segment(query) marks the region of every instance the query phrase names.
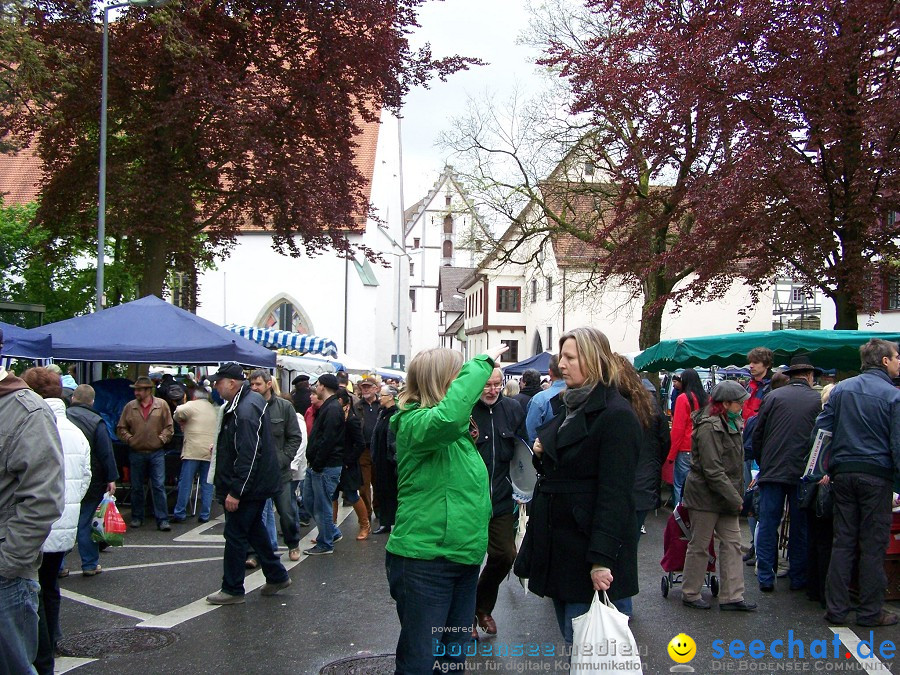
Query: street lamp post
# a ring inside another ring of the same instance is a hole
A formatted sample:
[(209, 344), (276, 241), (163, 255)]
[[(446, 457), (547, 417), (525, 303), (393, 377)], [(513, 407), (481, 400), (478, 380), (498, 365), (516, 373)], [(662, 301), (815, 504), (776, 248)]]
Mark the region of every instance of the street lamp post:
[(103, 11), (101, 77), (101, 99), (100, 122), (99, 155), (98, 224), (97, 230), (98, 234), (95, 312), (103, 309), (104, 280), (105, 228), (106, 204), (106, 161), (107, 127), (108, 79), (108, 33), (109, 11), (129, 6), (144, 7), (159, 7), (168, 0), (130, 0), (104, 6)]

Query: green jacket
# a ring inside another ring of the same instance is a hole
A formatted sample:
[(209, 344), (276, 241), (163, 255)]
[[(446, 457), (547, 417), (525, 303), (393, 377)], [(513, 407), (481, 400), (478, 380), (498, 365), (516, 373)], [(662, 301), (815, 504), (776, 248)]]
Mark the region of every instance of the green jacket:
[(386, 549), (396, 555), (429, 561), (441, 557), (460, 564), (480, 565), (486, 555), (491, 507), (488, 472), (469, 434), (470, 414), (494, 368), (489, 356), (480, 356), (464, 364), (441, 403), (431, 408), (420, 408), (417, 404), (408, 406), (393, 416), (390, 425), (396, 436), (398, 483), (398, 508), (395, 522)]

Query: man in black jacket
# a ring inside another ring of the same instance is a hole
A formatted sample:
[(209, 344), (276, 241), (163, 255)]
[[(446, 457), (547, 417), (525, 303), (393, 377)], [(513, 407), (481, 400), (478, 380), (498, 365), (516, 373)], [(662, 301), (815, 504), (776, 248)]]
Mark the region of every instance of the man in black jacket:
[(87, 577), (94, 576), (102, 572), (99, 562), (99, 543), (92, 541), (92, 520), (105, 492), (115, 493), (116, 486), (115, 482), (119, 477), (111, 441), (106, 424), (100, 415), (92, 408), (95, 398), (95, 390), (90, 386), (85, 384), (76, 386), (71, 399), (71, 405), (66, 412), (67, 418), (80, 429), (88, 441), (91, 449), (91, 479), (88, 489), (81, 502), (77, 533), (77, 542), (83, 575)]
[(332, 507), (332, 497), (339, 482), (344, 461), (345, 429), (344, 411), (336, 395), (339, 386), (336, 376), (327, 372), (319, 377), (316, 386), (316, 396), (323, 402), (315, 418), (306, 451), (308, 467), (304, 487), (304, 503), (312, 506), (312, 512), (318, 528), (318, 535), (315, 546), (304, 551), (308, 555), (332, 554), (335, 542), (342, 538), (333, 522)]
[(262, 513), (266, 500), (274, 496), (279, 488), (280, 476), (265, 399), (251, 389), (239, 364), (231, 362), (222, 365), (210, 379), (218, 393), (226, 402), (216, 449), (214, 482), (217, 498), (225, 505), (225, 540), (223, 581), (221, 590), (205, 598), (212, 605), (244, 603), (244, 576), (248, 545), (253, 545), (267, 582), (262, 588), (261, 595), (272, 595), (292, 584), (288, 574), (275, 552), (262, 520)]
[(502, 396), (503, 377), (501, 369), (495, 368), (485, 386), (481, 397), (474, 407), (471, 416), (477, 428), (473, 432), (473, 439), (486, 465), (489, 474), (492, 506), (492, 517), (489, 523), (487, 561), (478, 581), (476, 593), (476, 617), (478, 625), (490, 636), (497, 635), (497, 625), (491, 614), (496, 603), (499, 586), (506, 577), (516, 557), (515, 536), (516, 518), (514, 514), (513, 491), (509, 476), (510, 462), (513, 458), (516, 441), (516, 436), (526, 438), (525, 414), (522, 408), (516, 401)]
[(814, 375), (823, 373), (821, 369), (814, 367), (807, 355), (793, 357), (790, 367), (782, 372), (791, 378), (788, 384), (770, 392), (763, 400), (752, 437), (753, 449), (760, 468), (758, 478), (760, 503), (758, 516), (759, 526), (756, 541), (758, 580), (761, 592), (774, 591), (778, 528), (783, 514), (785, 497), (788, 501), (790, 517), (789, 550), (788, 548), (790, 588), (795, 591), (804, 588), (807, 582), (807, 518), (799, 509), (797, 492), (810, 449), (810, 438), (816, 418), (821, 410), (821, 397), (811, 387)]

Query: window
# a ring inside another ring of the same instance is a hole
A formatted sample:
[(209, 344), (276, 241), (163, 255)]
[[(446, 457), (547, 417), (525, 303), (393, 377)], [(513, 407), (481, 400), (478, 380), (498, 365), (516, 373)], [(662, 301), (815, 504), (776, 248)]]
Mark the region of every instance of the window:
[(531, 287), (530, 292), (531, 298), (530, 302), (536, 304), (538, 287), (537, 280), (533, 279), (531, 282)]
[(900, 275), (892, 275), (887, 278), (885, 286), (885, 297), (884, 310), (900, 310)]
[(553, 326), (548, 326), (546, 330), (547, 336), (547, 348), (551, 350), (551, 351), (555, 351), (553, 347)]
[(445, 204), (446, 206), (450, 206), (452, 201), (452, 198), (450, 194), (447, 194), (445, 197)]
[(446, 234), (453, 234), (453, 219), (451, 215), (447, 215), (444, 219), (443, 224), (443, 232)]
[(414, 264), (415, 263), (411, 262), (409, 264), (409, 274), (411, 277), (414, 276)]
[(442, 258), (451, 258), (453, 255), (453, 243), (449, 240), (445, 240), (442, 245)]
[(483, 244), (482, 240), (476, 240), (475, 243), (475, 251), (477, 252), (481, 252)]
[(440, 298), (441, 298), (439, 289), (435, 290), (435, 311), (439, 311), (440, 307)]
[(416, 249), (420, 248), (421, 240), (418, 236), (413, 239), (413, 248)]
[(550, 302), (553, 298), (553, 283), (552, 279), (548, 278), (546, 280), (546, 300)]
[(791, 293), (791, 299), (792, 303), (802, 303), (805, 297), (803, 291), (802, 287), (793, 287)]
[(584, 164), (584, 176), (593, 176), (595, 172), (595, 168), (594, 164), (590, 161), (586, 161)]
[(411, 309), (412, 313), (416, 311), (416, 289), (410, 289), (409, 293)]
[(521, 295), (520, 288), (516, 287), (498, 287), (497, 292), (497, 312), (521, 312)]
[(515, 363), (518, 362), (518, 340), (501, 340), (501, 344), (507, 345), (509, 349), (506, 353), (501, 356), (501, 362)]

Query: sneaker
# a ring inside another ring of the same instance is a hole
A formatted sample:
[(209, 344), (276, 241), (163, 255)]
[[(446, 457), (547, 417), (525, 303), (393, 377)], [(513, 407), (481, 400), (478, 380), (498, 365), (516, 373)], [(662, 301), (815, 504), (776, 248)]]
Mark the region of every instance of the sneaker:
[(304, 551), (305, 555), (325, 555), (333, 553), (333, 549), (327, 549), (323, 547), (315, 546)]
[(140, 519), (135, 519), (133, 518), (130, 522), (130, 527), (133, 528), (139, 528), (142, 526), (142, 522), (144, 522)]
[(222, 605), (241, 604), (245, 602), (245, 598), (243, 594), (237, 595), (230, 594), (220, 590), (219, 592), (210, 595), (206, 597), (206, 603), (214, 605)]
[(643, 524), (640, 529), (640, 534), (647, 534), (647, 531), (645, 526)]
[(158, 525), (158, 530), (166, 532), (171, 531), (171, 526), (169, 522), (164, 520), (165, 521), (161, 521)]
[(266, 596), (271, 596), (276, 594), (280, 591), (292, 585), (292, 581), (289, 577), (287, 579), (281, 582), (264, 584), (261, 590), (261, 595)]
[(339, 532), (338, 533), (333, 539), (333, 543), (336, 543), (343, 539), (343, 534)]
[(98, 564), (96, 568), (82, 570), (82, 575), (86, 577), (90, 577), (95, 576), (102, 573), (103, 571), (102, 567)]
[(297, 561), (300, 559), (301, 553), (299, 546), (289, 550), (289, 559), (292, 561)]

